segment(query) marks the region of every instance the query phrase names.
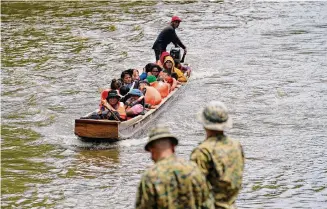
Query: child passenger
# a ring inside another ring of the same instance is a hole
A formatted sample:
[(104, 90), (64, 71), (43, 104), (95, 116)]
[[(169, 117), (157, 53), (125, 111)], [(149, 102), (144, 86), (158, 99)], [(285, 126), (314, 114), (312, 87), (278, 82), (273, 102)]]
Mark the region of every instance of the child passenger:
[(129, 117), (134, 117), (144, 112), (144, 97), (142, 92), (138, 89), (132, 89), (127, 95), (127, 99), (125, 103), (126, 115)]

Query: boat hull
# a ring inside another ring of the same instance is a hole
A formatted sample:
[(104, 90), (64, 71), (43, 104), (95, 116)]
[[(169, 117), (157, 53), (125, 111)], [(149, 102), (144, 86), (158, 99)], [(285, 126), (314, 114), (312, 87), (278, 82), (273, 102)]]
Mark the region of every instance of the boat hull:
[(75, 135), (82, 137), (86, 139), (110, 139), (117, 140), (119, 137), (119, 124), (120, 122), (104, 120), (81, 119), (80, 119), (75, 119)]

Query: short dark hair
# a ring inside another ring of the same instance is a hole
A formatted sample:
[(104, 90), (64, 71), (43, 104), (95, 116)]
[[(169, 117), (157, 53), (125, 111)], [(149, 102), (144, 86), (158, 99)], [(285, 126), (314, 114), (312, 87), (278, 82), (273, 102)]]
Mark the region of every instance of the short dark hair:
[(134, 69), (130, 69), (126, 70), (130, 75), (134, 75), (133, 74)]
[(174, 73), (171, 73), (171, 77), (176, 79), (177, 80), (178, 80), (178, 76), (176, 72), (172, 72)]
[(157, 65), (153, 63), (149, 63), (145, 66), (145, 70), (148, 74), (148, 72), (152, 72), (151, 71), (153, 67), (153, 66)]
[(152, 68), (157, 68), (160, 73), (162, 70), (162, 69), (158, 64), (157, 66), (156, 64), (152, 66), (150, 72), (154, 69)]
[(123, 97), (124, 96), (130, 91), (130, 88), (127, 86), (122, 86), (120, 89), (120, 93)]

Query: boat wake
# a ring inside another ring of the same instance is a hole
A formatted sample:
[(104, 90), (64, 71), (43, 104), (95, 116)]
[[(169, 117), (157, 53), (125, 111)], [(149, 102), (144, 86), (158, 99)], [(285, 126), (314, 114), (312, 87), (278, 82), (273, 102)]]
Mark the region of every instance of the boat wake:
[(119, 144), (118, 142), (119, 146), (126, 147), (139, 146), (137, 145), (145, 144), (147, 141), (148, 137), (143, 137), (145, 138), (133, 138), (120, 141), (119, 140)]

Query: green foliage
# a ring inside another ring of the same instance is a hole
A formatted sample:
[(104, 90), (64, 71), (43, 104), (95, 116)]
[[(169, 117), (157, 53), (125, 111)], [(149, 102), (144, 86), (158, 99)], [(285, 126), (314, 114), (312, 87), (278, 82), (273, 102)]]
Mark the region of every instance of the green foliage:
[(117, 29), (115, 25), (110, 25), (108, 28), (108, 30), (112, 32), (112, 31), (116, 31)]
[(127, 1), (120, 4), (120, 7), (124, 8), (129, 7), (145, 6), (153, 6), (157, 4), (157, 2), (155, 1), (142, 0), (144, 1), (139, 0), (136, 0), (132, 1)]

